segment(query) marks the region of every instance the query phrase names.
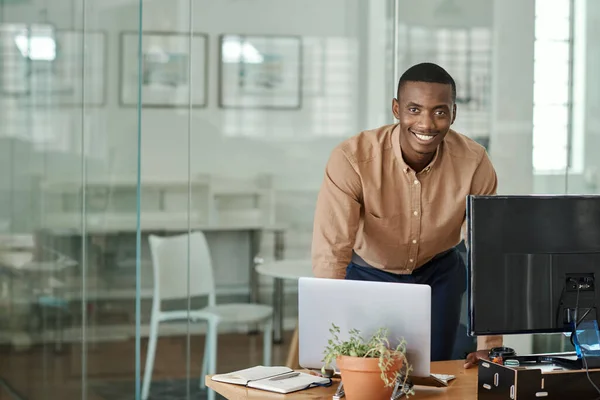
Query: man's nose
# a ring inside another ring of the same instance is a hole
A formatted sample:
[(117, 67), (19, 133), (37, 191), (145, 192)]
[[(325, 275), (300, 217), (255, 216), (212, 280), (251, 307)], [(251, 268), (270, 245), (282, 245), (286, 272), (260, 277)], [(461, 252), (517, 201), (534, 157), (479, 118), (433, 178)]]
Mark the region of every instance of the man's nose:
[(436, 128), (435, 122), (433, 118), (429, 115), (425, 113), (422, 113), (419, 122), (419, 128), (423, 130), (425, 134), (429, 131), (434, 131)]

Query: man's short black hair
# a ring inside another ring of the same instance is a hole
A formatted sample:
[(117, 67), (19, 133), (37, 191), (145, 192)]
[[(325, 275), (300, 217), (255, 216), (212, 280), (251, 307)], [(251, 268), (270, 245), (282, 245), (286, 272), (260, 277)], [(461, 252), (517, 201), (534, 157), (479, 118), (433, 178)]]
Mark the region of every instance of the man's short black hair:
[(446, 70), (437, 64), (427, 62), (414, 65), (405, 71), (400, 78), (397, 91), (397, 97), (400, 98), (400, 91), (405, 82), (424, 82), (446, 84), (451, 85), (452, 91), (452, 97), (453, 101), (456, 101), (456, 85), (454, 80)]

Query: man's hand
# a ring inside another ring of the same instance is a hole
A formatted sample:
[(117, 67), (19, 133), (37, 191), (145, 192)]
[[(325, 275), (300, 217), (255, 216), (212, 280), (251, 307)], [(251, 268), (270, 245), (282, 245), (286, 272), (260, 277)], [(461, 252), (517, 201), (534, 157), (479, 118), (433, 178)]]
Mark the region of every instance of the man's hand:
[(487, 350), (480, 350), (475, 352), (468, 354), (465, 361), (464, 368), (471, 368), (477, 365), (480, 359), (481, 360), (489, 360), (489, 351)]

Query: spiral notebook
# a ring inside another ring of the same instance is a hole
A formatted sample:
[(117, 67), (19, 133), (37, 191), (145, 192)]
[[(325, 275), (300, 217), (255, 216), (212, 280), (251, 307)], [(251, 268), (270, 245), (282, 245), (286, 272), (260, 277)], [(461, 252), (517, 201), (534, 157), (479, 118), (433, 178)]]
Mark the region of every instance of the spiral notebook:
[(331, 383), (331, 379), (315, 376), (307, 373), (296, 371), (286, 367), (273, 367), (258, 366), (233, 372), (226, 374), (214, 375), (211, 379), (218, 382), (241, 385), (252, 388), (284, 394), (306, 389), (316, 386), (324, 386)]

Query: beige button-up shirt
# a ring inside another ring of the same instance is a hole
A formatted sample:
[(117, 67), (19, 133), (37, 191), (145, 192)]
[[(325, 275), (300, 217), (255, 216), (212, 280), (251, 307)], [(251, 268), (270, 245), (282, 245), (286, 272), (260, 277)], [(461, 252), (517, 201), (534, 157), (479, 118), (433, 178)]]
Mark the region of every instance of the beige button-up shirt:
[[(315, 212), (312, 247), (313, 272), (316, 277), (343, 279), (353, 251), (371, 266), (396, 274), (408, 274), (426, 263), (436, 255), (460, 243), (466, 212), (466, 196), (470, 194), (495, 194), (497, 189), (496, 173), (483, 147), (471, 139), (452, 130), (449, 131), (430, 164), (417, 174), (404, 161), (401, 151), (399, 125), (388, 125), (374, 130), (365, 131), (344, 141), (334, 149), (327, 164), (324, 180), (319, 193)], [(502, 337), (479, 337), (479, 348), (485, 348), (500, 345)]]

